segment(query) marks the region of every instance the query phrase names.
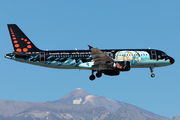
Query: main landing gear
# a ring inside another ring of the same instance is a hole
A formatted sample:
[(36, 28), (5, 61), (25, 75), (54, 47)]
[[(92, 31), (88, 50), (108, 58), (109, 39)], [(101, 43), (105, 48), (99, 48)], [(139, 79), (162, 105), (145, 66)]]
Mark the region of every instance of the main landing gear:
[(154, 72), (153, 74), (153, 69), (154, 68), (150, 67), (151, 73), (151, 77), (154, 78), (155, 76)]
[[(94, 74), (95, 70), (92, 70), (92, 74), (89, 78), (91, 81), (95, 80), (95, 75)], [(96, 76), (98, 78), (100, 78), (102, 75), (103, 74), (99, 71), (97, 71)]]

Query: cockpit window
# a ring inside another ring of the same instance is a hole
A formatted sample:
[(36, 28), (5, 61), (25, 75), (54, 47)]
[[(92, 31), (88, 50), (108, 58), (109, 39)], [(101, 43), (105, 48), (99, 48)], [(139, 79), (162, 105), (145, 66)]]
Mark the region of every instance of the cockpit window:
[(163, 53), (162, 52), (162, 56), (167, 56), (167, 54)]

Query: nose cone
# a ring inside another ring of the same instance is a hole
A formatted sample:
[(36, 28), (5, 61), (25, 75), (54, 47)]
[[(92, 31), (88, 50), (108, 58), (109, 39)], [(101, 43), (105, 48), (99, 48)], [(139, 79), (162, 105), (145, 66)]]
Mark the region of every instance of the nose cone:
[(175, 61), (172, 57), (168, 57), (170, 58), (170, 62), (172, 65)]

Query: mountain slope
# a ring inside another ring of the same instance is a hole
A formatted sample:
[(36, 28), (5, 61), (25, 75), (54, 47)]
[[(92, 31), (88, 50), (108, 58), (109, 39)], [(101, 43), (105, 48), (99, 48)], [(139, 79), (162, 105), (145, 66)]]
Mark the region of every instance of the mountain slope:
[(23, 111), (28, 108), (32, 105), (36, 103), (28, 102), (17, 101), (9, 100), (0, 100), (0, 115), (7, 116), (12, 116), (18, 113)]
[(176, 116), (174, 116), (172, 120), (180, 120), (180, 115)]
[(21, 118), (25, 117), (25, 116), (30, 118), (39, 119), (44, 119), (54, 116), (55, 118), (51, 120), (68, 119), (75, 120), (79, 119), (83, 120), (90, 119), (94, 119), (103, 118), (98, 120), (101, 120), (105, 118), (107, 113), (109, 113), (110, 112), (103, 107), (94, 107), (83, 105), (65, 105), (57, 103), (39, 103), (34, 105), (33, 105), (27, 109), (19, 113), (12, 117), (16, 118), (20, 117)]
[(116, 112), (125, 107), (125, 108), (130, 110), (134, 109), (138, 114), (138, 111), (140, 111), (143, 117), (154, 120), (168, 120), (170, 119), (162, 116), (160, 116), (146, 110), (140, 108), (123, 102), (117, 101), (112, 100), (107, 98), (94, 95), (92, 95), (87, 92), (81, 88), (77, 88), (62, 98), (58, 100), (50, 102), (51, 103), (55, 103), (70, 104), (74, 104), (89, 105), (95, 107), (100, 107), (102, 106), (108, 109), (111, 113)]
[(134, 106), (129, 105), (125, 105), (127, 106), (124, 106), (120, 108), (116, 111), (112, 113), (109, 114), (108, 117), (107, 117), (103, 120), (119, 120), (117, 119), (124, 120), (132, 120), (130, 119), (137, 120), (169, 120), (171, 119), (160, 116), (148, 114), (144, 114), (140, 109)]

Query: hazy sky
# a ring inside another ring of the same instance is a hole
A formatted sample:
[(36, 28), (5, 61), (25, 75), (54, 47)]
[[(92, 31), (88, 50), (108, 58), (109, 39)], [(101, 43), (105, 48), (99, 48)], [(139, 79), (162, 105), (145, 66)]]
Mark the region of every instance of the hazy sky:
[[(179, 79), (180, 71), (179, 69), (180, 65), (179, 61), (180, 41), (180, 0), (149, 0), (151, 1), (143, 0), (88, 0), (58, 0), (54, 1), (42, 0), (33, 0), (29, 1), (21, 0), (4, 0), (0, 2), (0, 37), (1, 41), (0, 48), (0, 62), (1, 69), (0, 90), (0, 99), (7, 100), (12, 100), (38, 102), (43, 102), (57, 100), (64, 96), (76, 88), (82, 88), (91, 94), (106, 97), (110, 99), (125, 102), (139, 107), (157, 114), (171, 118), (176, 115), (180, 114), (180, 77)], [(4, 58), (4, 55), (13, 51), (12, 45), (7, 27), (7, 24), (17, 24), (31, 40), (35, 45), (41, 49), (56, 50), (61, 50), (88, 49), (87, 44), (102, 49), (109, 49), (134, 48), (138, 49), (143, 48), (149, 48), (162, 50), (175, 59), (175, 65), (153, 69), (156, 76), (153, 80), (150, 76), (150, 69), (132, 69), (128, 72), (123, 72), (118, 76), (112, 77), (103, 75), (102, 77), (92, 82), (88, 79), (92, 71), (80, 70), (67, 70), (53, 69), (35, 66), (14, 61)]]

